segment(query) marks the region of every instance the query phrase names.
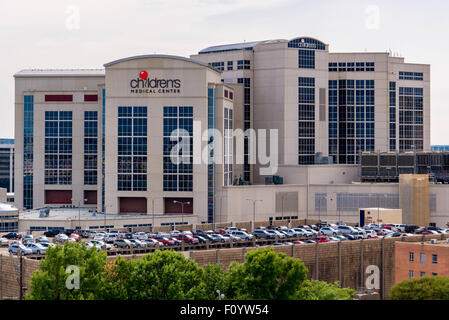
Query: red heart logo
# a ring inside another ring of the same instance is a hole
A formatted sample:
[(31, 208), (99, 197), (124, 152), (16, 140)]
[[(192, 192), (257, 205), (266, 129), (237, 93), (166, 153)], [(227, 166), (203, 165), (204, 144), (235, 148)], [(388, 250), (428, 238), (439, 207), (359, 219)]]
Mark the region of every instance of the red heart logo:
[(148, 77), (148, 72), (144, 70), (142, 70), (141, 72), (140, 70), (139, 76), (141, 79), (146, 80)]

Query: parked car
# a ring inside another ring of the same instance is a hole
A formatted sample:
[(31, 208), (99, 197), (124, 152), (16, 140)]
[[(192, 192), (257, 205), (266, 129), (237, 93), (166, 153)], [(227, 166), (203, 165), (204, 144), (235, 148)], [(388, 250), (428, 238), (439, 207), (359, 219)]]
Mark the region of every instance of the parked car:
[(148, 238), (150, 239), (142, 240), (147, 243), (147, 246), (151, 246), (153, 247), (157, 246), (161, 246), (165, 245), (161, 242), (160, 242), (154, 238)]
[(270, 233), (266, 230), (260, 229), (255, 229), (253, 233), (253, 234), (256, 238), (257, 239), (274, 239), (275, 237), (275, 235)]
[(329, 238), (328, 236), (329, 242), (339, 242), (342, 240), (338, 238), (337, 238), (334, 236), (330, 236)]
[(29, 243), (24, 244), (24, 246), (32, 250), (33, 254), (45, 254), (46, 252), (46, 248), (41, 245), (42, 244), (37, 243), (33, 243), (29, 242)]
[(9, 246), (9, 240), (5, 238), (0, 238), (0, 246)]
[(228, 242), (231, 240), (228, 238), (226, 238), (221, 235), (217, 234), (210, 234), (211, 238), (212, 236), (214, 240), (212, 241), (216, 242), (220, 242), (225, 243), (223, 242)]
[(371, 223), (369, 224), (364, 226), (364, 229), (367, 230), (377, 230), (381, 228), (376, 224)]
[(23, 243), (32, 242), (34, 241), (34, 239), (33, 235), (25, 235), (23, 238)]
[(77, 231), (78, 230), (72, 229), (66, 229), (62, 232), (65, 234), (68, 236), (69, 236), (73, 233)]
[(392, 229), (393, 230), (399, 232), (405, 232), (405, 228), (407, 226), (404, 224), (393, 224)]
[(320, 229), (320, 234), (323, 235), (328, 235), (332, 236), (333, 235), (337, 235), (338, 233), (338, 231), (330, 227), (324, 227)]
[(39, 243), (44, 242), (50, 242), (48, 238), (46, 236), (42, 235), (40, 236), (37, 238), (36, 238), (35, 242)]
[(255, 235), (248, 234), (247, 232), (241, 231), (232, 231), (230, 234), (234, 236), (238, 237), (243, 240), (248, 241), (249, 241), (253, 240), (254, 236)]
[(355, 232), (357, 231), (353, 228), (349, 226), (343, 225), (339, 225), (338, 228), (338, 232), (342, 234), (350, 234), (354, 232)]
[(52, 230), (45, 231), (43, 235), (47, 237), (54, 237), (62, 232), (61, 230), (55, 229), (50, 229)]
[(80, 240), (80, 235), (79, 235), (76, 233), (72, 233), (69, 237), (69, 239), (73, 239), (77, 242), (81, 241)]
[(197, 239), (198, 239), (199, 243), (206, 243), (207, 241), (208, 240), (204, 237), (199, 235), (194, 235), (193, 237)]
[(128, 240), (126, 239), (116, 239), (113, 244), (115, 248), (125, 248), (129, 249), (131, 248), (135, 246)]
[(161, 243), (163, 244), (161, 245), (167, 246), (171, 245), (175, 245), (175, 242), (171, 239), (170, 239), (167, 237), (158, 237), (160, 236), (152, 238), (156, 240)]
[(50, 247), (54, 247), (57, 246), (53, 243), (47, 242), (41, 242), (40, 245), (47, 249)]
[(22, 235), (16, 232), (11, 232), (5, 235), (3, 235), (3, 238), (10, 239), (8, 240), (17, 239), (22, 239)]
[(33, 251), (32, 250), (28, 248), (23, 245), (16, 244), (12, 244), (8, 249), (8, 252), (11, 254), (18, 254), (18, 252), (20, 252), (24, 255), (29, 255), (33, 253)]
[(144, 240), (148, 239), (148, 235), (144, 232), (137, 232), (135, 233), (134, 233), (132, 237), (134, 238), (132, 239)]
[(381, 229), (387, 229), (391, 230), (391, 229), (393, 225), (394, 224), (389, 223), (387, 224), (383, 224), (379, 225), (381, 226)]
[(306, 244), (317, 243), (313, 240), (307, 239), (309, 240), (305, 240), (304, 243)]
[(356, 240), (356, 239), (353, 235), (349, 234), (344, 234), (344, 232), (341, 236), (345, 237), (347, 240)]
[(388, 235), (389, 234), (393, 233), (394, 232), (389, 229), (384, 228), (382, 229), (381, 229), (380, 233), (384, 236)]
[(59, 243), (63, 243), (69, 239), (69, 238), (66, 234), (62, 233), (58, 234), (55, 238), (55, 241)]
[(342, 235), (337, 235), (332, 237), (340, 240), (338, 241), (344, 241), (348, 239)]
[(224, 229), (217, 229), (216, 228), (215, 233), (223, 235), (229, 233)]
[(415, 230), (419, 229), (419, 226), (415, 225), (406, 225), (405, 228), (404, 232), (409, 233), (414, 233), (415, 231)]
[(137, 239), (124, 239), (129, 241), (135, 246), (133, 247), (140, 248), (145, 248), (147, 247), (147, 243), (143, 241), (141, 241)]
[(231, 234), (221, 234), (221, 236), (227, 239), (227, 241), (237, 242), (242, 240), (243, 239), (239, 237)]
[(305, 229), (301, 228), (293, 228), (293, 229), (299, 236), (304, 237), (309, 237), (313, 236), (313, 233)]
[(239, 231), (239, 229), (235, 227), (228, 227), (224, 230), (228, 233), (229, 233), (233, 231)]
[(292, 244), (304, 244), (305, 242), (297, 240), (292, 242), (294, 243)]
[(439, 234), (437, 231), (433, 230), (426, 230), (421, 233), (423, 235), (432, 235)]
[(367, 238), (367, 234), (364, 232), (360, 231), (356, 231), (349, 234), (354, 237), (354, 238), (358, 240), (361, 239), (365, 239)]
[(320, 236), (318, 237), (312, 238), (313, 241), (321, 243), (328, 242), (329, 242), (329, 241), (328, 237), (324, 236)]
[(377, 232), (371, 229), (369, 230), (365, 230), (365, 235), (366, 233), (368, 239), (369, 238), (377, 237)]
[(87, 246), (95, 246), (103, 250), (106, 250), (111, 249), (111, 245), (104, 243), (106, 242), (96, 240), (92, 240), (88, 242), (88, 244), (91, 243)]
[(177, 239), (189, 244), (195, 244), (199, 243), (199, 240), (187, 234), (185, 234), (181, 233), (174, 237)]
[(111, 243), (110, 244), (115, 242), (115, 241), (119, 239), (120, 238), (118, 238), (116, 233), (109, 233), (104, 237), (104, 241), (107, 243)]

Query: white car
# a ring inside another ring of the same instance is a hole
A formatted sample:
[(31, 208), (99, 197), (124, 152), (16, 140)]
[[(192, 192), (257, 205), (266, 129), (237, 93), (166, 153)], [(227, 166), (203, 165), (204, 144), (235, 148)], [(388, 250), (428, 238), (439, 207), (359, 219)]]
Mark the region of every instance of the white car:
[(241, 231), (233, 231), (229, 233), (231, 235), (247, 241), (249, 240), (253, 240), (254, 236), (255, 235), (248, 234), (247, 232)]
[(105, 250), (111, 249), (111, 245), (104, 243), (106, 242), (96, 240), (92, 240), (86, 243), (89, 246), (87, 247), (91, 246), (93, 247), (94, 245), (100, 248), (101, 249), (107, 249)]
[(9, 246), (9, 240), (5, 238), (0, 238), (0, 246)]
[(146, 240), (148, 239), (148, 235), (144, 232), (137, 232), (133, 234), (133, 239), (142, 240)]
[(116, 233), (108, 233), (104, 239), (103, 241), (105, 241), (107, 243), (112, 243), (118, 239), (118, 234)]
[(366, 230), (378, 230), (380, 229), (378, 225), (376, 224), (370, 223), (372, 224), (365, 225), (364, 228)]
[(61, 243), (65, 243), (65, 241), (69, 240), (69, 238), (66, 234), (62, 233), (58, 234), (55, 238), (55, 241)]
[(295, 230), (291, 229), (282, 229), (284, 230), (280, 230), (283, 231), (287, 236), (288, 237), (296, 237), (298, 234)]
[(139, 239), (127, 239), (135, 246), (133, 247), (140, 248), (145, 248), (149, 245), (146, 242), (138, 240)]
[(338, 230), (339, 233), (348, 234), (350, 234), (354, 232), (358, 232), (355, 229), (349, 226), (341, 225), (339, 225), (337, 230)]
[(394, 231), (387, 229), (384, 228), (382, 229), (381, 230), (382, 235), (386, 236), (386, 235), (394, 233)]
[(99, 241), (104, 241), (105, 237), (105, 234), (96, 234), (94, 238), (94, 240)]
[(375, 230), (369, 229), (370, 230), (365, 230), (365, 235), (366, 233), (367, 237), (373, 237), (377, 236), (377, 234)]
[(301, 228), (295, 228), (291, 229), (293, 230), (300, 236), (305, 237), (309, 237), (313, 236), (313, 233), (312, 233), (305, 229)]
[(28, 255), (33, 253), (33, 251), (32, 250), (28, 248), (23, 245), (16, 244), (12, 244), (8, 249), (8, 252), (11, 254), (18, 254), (19, 251), (21, 251), (23, 255)]
[(46, 242), (42, 242), (39, 244), (45, 248), (53, 247), (57, 247), (56, 246), (54, 243)]
[(46, 236), (42, 235), (40, 236), (36, 239), (37, 244), (38, 243), (45, 242), (50, 242)]
[(29, 242), (29, 243), (24, 244), (25, 247), (31, 249), (33, 253), (34, 254), (45, 254), (47, 248), (38, 243), (33, 243)]
[(331, 236), (339, 234), (337, 230), (330, 227), (324, 227), (320, 229), (320, 234), (323, 235)]
[(407, 226), (404, 224), (393, 224), (392, 229), (398, 232), (405, 232), (405, 228)]
[(349, 234), (354, 237), (356, 239), (365, 239), (367, 238), (367, 234), (363, 231), (356, 231)]
[(230, 233), (234, 231), (239, 231), (239, 229), (235, 227), (228, 227), (224, 230), (228, 233)]

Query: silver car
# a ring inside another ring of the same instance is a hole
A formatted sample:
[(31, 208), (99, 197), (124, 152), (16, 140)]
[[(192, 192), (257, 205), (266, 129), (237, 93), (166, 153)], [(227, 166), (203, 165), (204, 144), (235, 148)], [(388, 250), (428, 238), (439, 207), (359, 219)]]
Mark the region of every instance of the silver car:
[(25, 247), (31, 249), (33, 254), (45, 254), (47, 249), (39, 243), (33, 243), (29, 242), (29, 243), (24, 244)]

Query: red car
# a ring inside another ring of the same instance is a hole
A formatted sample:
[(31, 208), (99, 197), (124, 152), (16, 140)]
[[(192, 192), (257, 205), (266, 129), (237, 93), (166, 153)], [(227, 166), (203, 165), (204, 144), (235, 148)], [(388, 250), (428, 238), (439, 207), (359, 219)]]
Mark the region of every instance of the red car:
[(71, 238), (75, 239), (76, 242), (79, 242), (80, 241), (80, 237), (77, 233), (73, 233), (70, 235), (70, 239)]
[(222, 235), (227, 234), (226, 230), (222, 229), (219, 229), (215, 230), (216, 235), (217, 234), (221, 234)]
[(392, 226), (392, 224), (382, 224), (381, 228), (386, 229), (387, 229), (391, 230)]
[(327, 237), (323, 236), (321, 236), (311, 239), (316, 242), (322, 243), (325, 242), (329, 242), (329, 239)]
[(174, 241), (168, 238), (164, 237), (154, 237), (151, 239), (154, 239), (162, 243), (162, 244), (166, 246), (169, 245), (174, 245), (175, 243)]
[(183, 234), (177, 234), (179, 235), (174, 235), (175, 238), (182, 241), (186, 243), (196, 244), (200, 242), (199, 241), (197, 238), (194, 238), (191, 236)]

